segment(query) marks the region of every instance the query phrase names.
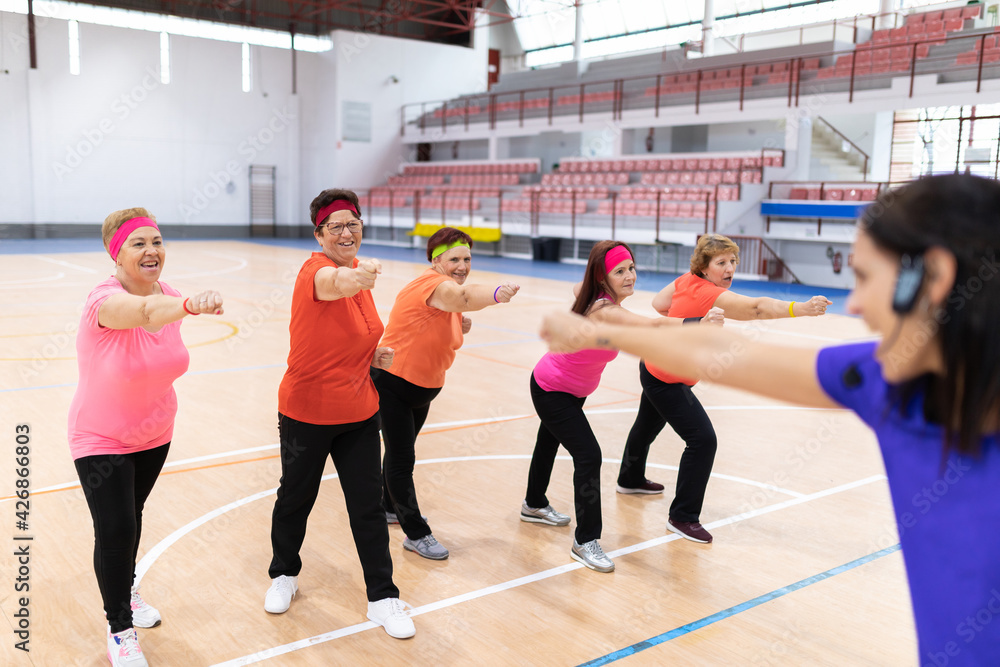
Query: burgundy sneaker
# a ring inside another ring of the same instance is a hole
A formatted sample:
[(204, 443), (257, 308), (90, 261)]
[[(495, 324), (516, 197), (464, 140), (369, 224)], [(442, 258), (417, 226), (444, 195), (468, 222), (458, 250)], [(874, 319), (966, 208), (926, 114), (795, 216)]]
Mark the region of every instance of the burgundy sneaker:
[(616, 489), (619, 494), (661, 494), (664, 490), (664, 485), (646, 479), (643, 484), (635, 488), (624, 487), (620, 485), (616, 485)]
[(689, 522), (677, 521), (668, 518), (667, 529), (682, 536), (686, 539), (700, 543), (711, 543), (713, 539), (712, 535), (697, 522)]

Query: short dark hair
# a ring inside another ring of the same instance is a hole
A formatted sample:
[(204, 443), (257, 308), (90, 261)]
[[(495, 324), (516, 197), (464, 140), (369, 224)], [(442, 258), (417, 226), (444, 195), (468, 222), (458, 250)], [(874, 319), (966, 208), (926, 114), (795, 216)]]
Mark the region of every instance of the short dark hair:
[(356, 218), (361, 219), (361, 209), (357, 195), (353, 191), (344, 189), (328, 189), (321, 192), (310, 204), (310, 218), (314, 228), (323, 221), (317, 221), (316, 218), (320, 210), (331, 203), (337, 200), (344, 200), (349, 202), (353, 205), (357, 212)]
[(427, 257), (428, 261), (432, 261), (432, 255), (433, 249), (442, 244), (448, 245), (457, 241), (465, 243), (471, 248), (473, 244), (471, 237), (466, 233), (452, 227), (443, 227), (434, 233), (427, 241)]
[(614, 297), (618, 297), (604, 281), (607, 276), (605, 265), (605, 257), (614, 247), (623, 246), (627, 250), (634, 260), (635, 255), (631, 248), (624, 242), (608, 240), (596, 242), (591, 250), (579, 293), (572, 308), (573, 312), (584, 315), (603, 292), (611, 292)]
[(921, 255), (931, 247), (939, 247), (951, 253), (956, 259), (956, 275), (951, 290), (934, 316), (937, 328), (932, 337), (940, 346), (945, 368), (944, 376), (930, 374), (904, 383), (893, 390), (901, 408), (920, 389), (924, 389), (927, 413), (945, 429), (944, 454), (954, 449), (965, 454), (978, 454), (983, 435), (996, 429), (996, 419), (1000, 411), (1000, 387), (994, 380), (1000, 363), (1000, 278), (997, 274), (997, 253), (1000, 248), (1000, 184), (991, 179), (959, 174), (926, 177), (883, 193), (861, 213), (859, 228), (882, 250), (894, 255)]

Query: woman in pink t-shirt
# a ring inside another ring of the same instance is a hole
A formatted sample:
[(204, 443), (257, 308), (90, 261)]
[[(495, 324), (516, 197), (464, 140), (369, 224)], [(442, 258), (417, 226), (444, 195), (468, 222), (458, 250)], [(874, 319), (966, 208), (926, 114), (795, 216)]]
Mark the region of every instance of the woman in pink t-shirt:
[[(679, 465), (675, 496), (670, 508), (667, 528), (687, 539), (702, 543), (712, 542), (712, 535), (700, 525), (700, 515), (717, 445), (717, 438), (710, 419), (691, 389), (696, 381), (675, 376), (640, 360), (640, 379), (643, 389), (640, 405), (623, 454), (616, 491), (625, 494), (660, 494), (664, 487), (645, 478), (645, 465), (650, 445), (668, 422), (686, 444)], [(730, 238), (717, 234), (707, 234), (700, 238), (691, 257), (690, 272), (681, 276), (661, 290), (653, 300), (653, 307), (662, 315), (679, 318), (700, 318), (714, 308), (720, 309), (726, 319), (747, 320), (822, 315), (831, 302), (821, 295), (804, 302), (789, 302), (766, 297), (749, 297), (729, 291), (739, 259), (739, 247)]]
[(188, 369), (189, 355), (179, 335), (180, 320), (189, 315), (222, 314), (222, 296), (210, 289), (187, 299), (159, 279), (166, 258), (162, 238), (154, 217), (144, 207), (116, 211), (105, 219), (102, 230), (104, 244), (115, 264), (115, 274), (97, 286), (88, 296), (77, 335), (79, 382), (69, 412), (69, 446), (95, 526), (94, 564), (108, 623), (107, 652), (112, 665), (142, 666), (147, 664), (133, 627), (153, 627), (160, 624), (160, 613), (142, 600), (133, 584), (144, 504), (166, 459), (178, 402), (171, 383)]
[[(531, 398), (541, 420), (531, 461), (526, 496), (519, 515), (522, 521), (558, 526), (569, 525), (570, 517), (554, 510), (545, 496), (560, 442), (572, 456), (574, 465), (574, 491), (577, 526), (570, 556), (599, 573), (614, 571), (614, 562), (605, 555), (599, 542), (602, 528), (600, 487), (601, 448), (583, 412), (584, 401), (598, 386), (605, 365), (617, 356), (617, 352), (604, 350), (582, 350), (571, 354), (548, 353), (536, 364), (530, 380)], [(636, 271), (631, 249), (623, 242), (601, 241), (593, 245), (572, 311), (599, 322), (655, 326), (682, 323), (676, 319), (642, 317), (621, 308), (622, 301), (634, 293)]]

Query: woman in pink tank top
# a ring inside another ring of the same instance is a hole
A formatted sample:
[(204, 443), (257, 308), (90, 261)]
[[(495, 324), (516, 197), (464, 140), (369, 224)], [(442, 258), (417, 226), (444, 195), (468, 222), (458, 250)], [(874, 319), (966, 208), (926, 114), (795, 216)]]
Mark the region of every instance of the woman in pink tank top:
[[(567, 354), (547, 353), (537, 364), (532, 374), (530, 388), (533, 403), (541, 421), (530, 466), (527, 491), (520, 515), (522, 521), (558, 526), (569, 525), (570, 517), (554, 510), (545, 496), (560, 442), (572, 456), (574, 465), (574, 490), (577, 524), (571, 554), (574, 559), (599, 572), (614, 571), (614, 563), (604, 553), (599, 543), (602, 528), (600, 487), (601, 449), (583, 411), (584, 400), (598, 387), (604, 367), (618, 355), (616, 351), (590, 349)], [(642, 317), (621, 308), (622, 301), (633, 294), (636, 274), (632, 252), (624, 242), (600, 241), (594, 245), (572, 310), (593, 320), (608, 323), (655, 326), (682, 323), (679, 319)]]

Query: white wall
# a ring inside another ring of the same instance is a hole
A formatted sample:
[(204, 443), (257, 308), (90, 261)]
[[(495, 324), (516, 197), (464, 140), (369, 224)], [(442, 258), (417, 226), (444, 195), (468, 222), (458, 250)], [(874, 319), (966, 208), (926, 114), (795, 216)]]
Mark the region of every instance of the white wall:
[[(276, 165), (278, 224), (300, 225), (307, 220), (308, 204), (320, 190), (330, 187), (368, 188), (396, 172), (403, 152), (399, 134), (400, 108), (404, 103), (443, 98), (485, 89), (487, 41), (485, 34), (476, 48), (455, 47), (349, 32), (334, 32), (334, 49), (324, 53), (297, 53), (299, 96), (291, 95), (291, 51), (252, 45), (253, 85), (249, 94), (241, 91), (241, 44), (171, 35), (171, 82), (164, 86), (159, 79), (159, 33), (80, 24), (81, 74), (69, 74), (67, 21), (49, 19), (37, 25), (38, 69), (28, 70), (27, 44), (18, 41), (26, 17), (4, 13), (0, 25), (0, 61), (10, 74), (0, 73), (0, 223), (100, 223), (110, 211), (131, 206), (147, 206), (162, 224), (246, 226), (249, 216), (248, 165)], [(372, 110), (372, 142), (342, 141), (341, 107), (344, 100), (370, 103)]]
[[(475, 48), (432, 44), (396, 38), (345, 31), (332, 32), (334, 49), (318, 55), (323, 64), (322, 78), (332, 74), (336, 83), (331, 107), (316, 111), (315, 118), (308, 113), (326, 141), (333, 143), (332, 165), (325, 183), (316, 183), (315, 193), (307, 187), (303, 195), (310, 199), (324, 187), (366, 188), (384, 182), (387, 176), (398, 173), (407, 156), (400, 135), (401, 107), (407, 103), (448, 99), (464, 93), (485, 91), (486, 87), (488, 43), (484, 37)], [(344, 101), (369, 103), (371, 107), (372, 136), (370, 142), (343, 141), (342, 105)], [(440, 141), (434, 130), (428, 130), (427, 141)], [(312, 146), (305, 145), (303, 154), (313, 151)]]
[(763, 148), (783, 148), (785, 144), (785, 133), (784, 120), (775, 120), (717, 124), (709, 125), (707, 151), (711, 152), (718, 151), (759, 150)]

